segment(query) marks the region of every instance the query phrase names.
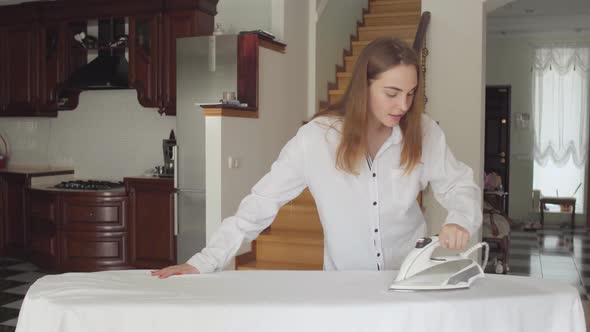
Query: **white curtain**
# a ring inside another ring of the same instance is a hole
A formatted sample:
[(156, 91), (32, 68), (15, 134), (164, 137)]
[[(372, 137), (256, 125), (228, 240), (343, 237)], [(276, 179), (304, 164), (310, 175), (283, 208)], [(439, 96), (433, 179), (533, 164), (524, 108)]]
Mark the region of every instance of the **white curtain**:
[(590, 66), (590, 46), (546, 46), (534, 48), (533, 83), (533, 112), (534, 134), (534, 157), (536, 162), (543, 166), (550, 160), (558, 166), (566, 166), (570, 157), (577, 167), (583, 168), (586, 162), (588, 149), (588, 113), (589, 109), (588, 96), (588, 81)]
[(588, 148), (589, 94), (590, 46), (553, 45), (534, 48), (534, 60), (532, 81), (533, 87), (534, 164), (533, 186), (545, 196), (576, 197), (576, 212), (582, 213), (584, 209), (585, 176)]

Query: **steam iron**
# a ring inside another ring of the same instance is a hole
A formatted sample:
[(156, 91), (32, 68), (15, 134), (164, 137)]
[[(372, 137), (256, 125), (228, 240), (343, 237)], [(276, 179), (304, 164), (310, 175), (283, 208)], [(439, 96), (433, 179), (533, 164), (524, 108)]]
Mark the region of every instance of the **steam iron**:
[(484, 276), (483, 268), (475, 261), (468, 257), (471, 253), (480, 248), (485, 247), (484, 261), (483, 266), (485, 267), (487, 263), (489, 252), (489, 247), (487, 243), (483, 242), (477, 244), (457, 256), (436, 257), (432, 257), (433, 251), (440, 246), (438, 236), (433, 236), (424, 238), (418, 239), (414, 248), (405, 259), (395, 280), (389, 289), (397, 291), (447, 290), (454, 289), (469, 288), (473, 281)]

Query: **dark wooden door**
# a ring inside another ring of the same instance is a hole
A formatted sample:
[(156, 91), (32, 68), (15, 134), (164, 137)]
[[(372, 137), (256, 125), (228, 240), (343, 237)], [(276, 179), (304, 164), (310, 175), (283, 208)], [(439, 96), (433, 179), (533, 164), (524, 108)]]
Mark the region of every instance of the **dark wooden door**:
[(3, 38), (5, 46), (4, 59), (4, 66), (6, 70), (6, 76), (5, 91), (7, 100), (6, 105), (5, 112), (10, 114), (19, 115), (35, 114), (37, 90), (36, 80), (39, 69), (37, 65), (36, 28), (36, 24), (23, 24), (21, 25), (7, 27)]
[(130, 264), (137, 268), (162, 268), (176, 263), (176, 245), (174, 225), (174, 191), (172, 179), (130, 179), (125, 179), (129, 196), (130, 260)]
[(139, 104), (145, 107), (159, 107), (160, 103), (160, 87), (161, 51), (162, 18), (161, 14), (150, 15), (140, 15), (129, 18), (129, 35), (133, 37), (129, 40), (129, 60), (130, 64), (129, 69), (129, 73), (130, 85), (137, 90)]
[[(485, 120), (485, 155), (484, 168), (487, 173), (494, 172), (498, 174), (502, 177), (502, 184), (504, 192), (509, 192), (510, 147), (510, 116), (511, 86), (486, 86)], [(506, 213), (509, 207), (506, 204)]]

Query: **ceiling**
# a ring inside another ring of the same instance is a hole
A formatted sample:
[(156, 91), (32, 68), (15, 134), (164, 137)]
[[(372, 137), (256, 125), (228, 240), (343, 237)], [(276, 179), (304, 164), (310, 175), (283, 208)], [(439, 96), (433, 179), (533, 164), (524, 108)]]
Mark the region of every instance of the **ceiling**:
[(515, 0), (489, 13), (488, 14), (488, 33), (505, 35), (514, 34), (547, 33), (582, 33), (586, 34), (590, 33), (590, 0)]
[(590, 15), (590, 0), (516, 0), (501, 7), (490, 13), (488, 17), (509, 17), (554, 16), (585, 15)]

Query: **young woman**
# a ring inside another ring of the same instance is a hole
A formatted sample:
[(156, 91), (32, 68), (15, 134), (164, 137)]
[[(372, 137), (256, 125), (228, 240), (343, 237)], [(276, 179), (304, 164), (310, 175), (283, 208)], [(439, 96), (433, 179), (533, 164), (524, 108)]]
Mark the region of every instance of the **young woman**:
[(151, 273), (163, 279), (175, 274), (206, 273), (223, 269), (231, 260), (244, 241), (252, 241), (272, 222), (282, 205), (296, 197), (308, 186), (314, 197), (324, 232), (324, 270), (371, 270), (398, 269), (417, 239), (425, 235), (426, 223), (416, 199), (419, 192), (430, 184), (436, 198), (449, 212), (439, 235), (443, 248), (462, 249), (481, 224), (480, 190), (473, 181), (472, 170), (454, 158), (446, 143), (444, 134), (435, 122), (425, 115), (413, 110), (413, 102), (418, 86), (418, 58), (414, 51), (401, 41), (393, 38), (380, 38), (370, 43), (361, 53), (353, 71), (350, 83), (341, 101), (327, 110), (319, 113), (286, 144), (269, 172), (253, 188), (251, 193), (241, 203), (236, 215), (225, 219), (203, 250), (195, 255), (185, 264), (175, 265)]

